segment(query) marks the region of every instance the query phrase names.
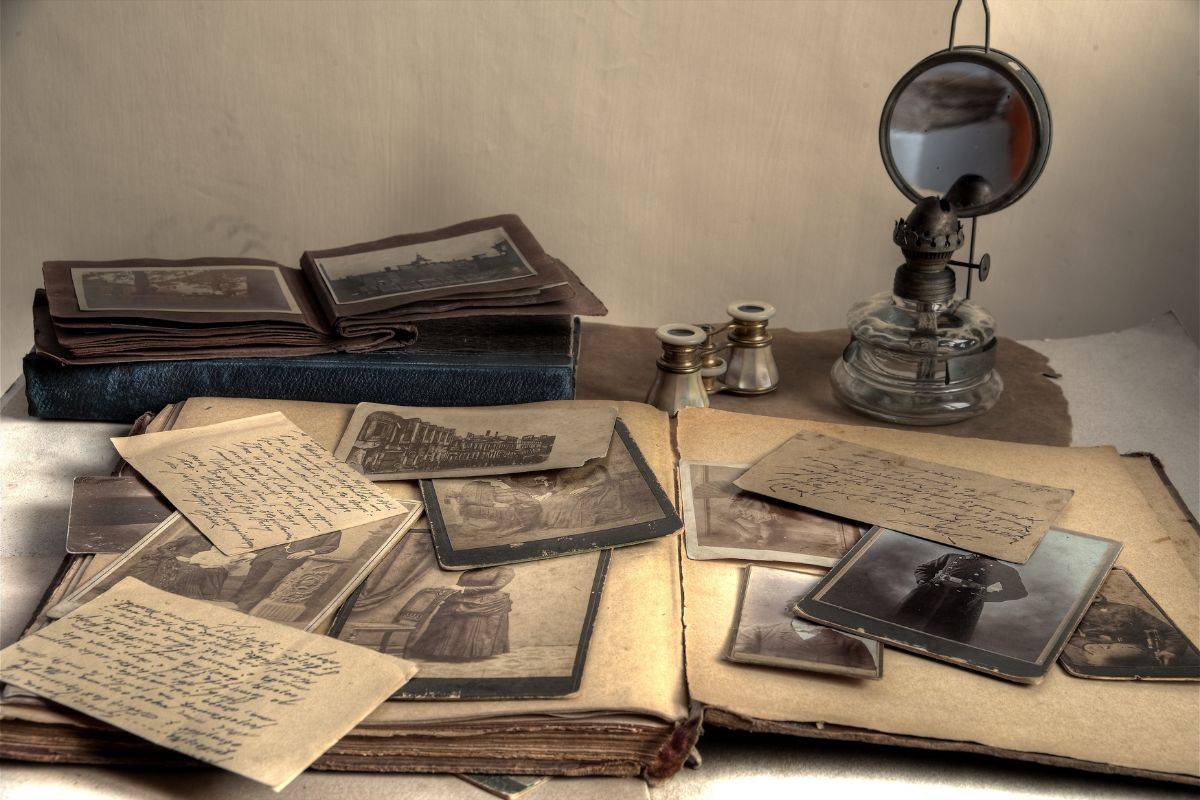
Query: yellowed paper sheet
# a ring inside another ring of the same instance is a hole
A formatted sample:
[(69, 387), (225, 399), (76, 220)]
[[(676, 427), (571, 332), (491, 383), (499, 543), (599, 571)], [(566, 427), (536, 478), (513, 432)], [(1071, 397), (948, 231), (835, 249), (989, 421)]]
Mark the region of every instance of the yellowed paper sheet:
[(425, 408), (359, 403), (333, 453), (373, 481), (484, 476), (576, 467), (607, 454), (617, 413), (614, 405), (601, 403), (567, 405), (556, 402), (491, 407)]
[(408, 512), (395, 500), (335, 458), (325, 448), (278, 411), (201, 427), (112, 439), (119, 453), (181, 511), (225, 556), (246, 553), (368, 523)]
[(1012, 562), (1025, 564), (1048, 528), (1070, 501), (1072, 491), (953, 467), (916, 458), (912, 454), (883, 451), (810, 431), (802, 431), (764, 457), (734, 482), (739, 488), (805, 507), (880, 526)]
[[(1056, 666), (1037, 687), (1012, 684), (902, 651), (888, 650), (884, 680), (849, 685), (842, 679), (731, 663), (721, 658), (735, 613), (741, 565), (735, 562), (683, 560), (688, 681), (693, 699), (748, 719), (836, 726), (902, 736), (922, 737), (940, 747), (960, 743), (1010, 754), (1022, 753), (1073, 759), (1128, 769), (1200, 777), (1200, 694), (1194, 685), (1088, 681), (1071, 677)], [(705, 409), (680, 412), (677, 443), (684, 459), (748, 463), (762, 457), (803, 429), (964, 469), (984, 470), (1001, 477), (1061, 485), (1076, 490), (1071, 503), (1056, 524), (1124, 542), (1118, 565), (1127, 567), (1192, 641), (1200, 640), (1199, 588), (1119, 457), (1111, 448), (1061, 448), (968, 439), (916, 432), (757, 417)]]
[(114, 588), (62, 619), (0, 651), (0, 679), (159, 744), (280, 790), (417, 671), (413, 663), (155, 589), (128, 577)]

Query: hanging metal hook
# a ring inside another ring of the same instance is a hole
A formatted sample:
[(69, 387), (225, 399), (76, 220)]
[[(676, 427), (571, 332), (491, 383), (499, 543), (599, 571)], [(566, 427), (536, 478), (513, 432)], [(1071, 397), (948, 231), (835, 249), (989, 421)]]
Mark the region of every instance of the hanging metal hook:
[[(948, 50), (954, 49), (954, 45), (957, 17), (962, 4), (962, 0), (957, 0), (952, 15)], [(985, 39), (984, 48), (985, 52), (990, 51), (990, 11), (987, 0), (982, 0), (982, 3), (985, 15)]]

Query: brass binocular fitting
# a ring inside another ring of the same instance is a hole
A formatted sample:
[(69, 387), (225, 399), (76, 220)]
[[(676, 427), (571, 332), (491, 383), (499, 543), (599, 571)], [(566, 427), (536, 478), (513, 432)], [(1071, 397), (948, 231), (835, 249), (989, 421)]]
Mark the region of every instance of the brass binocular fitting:
[[(768, 321), (777, 311), (771, 304), (758, 301), (738, 301), (726, 307), (731, 320), (723, 325), (673, 323), (659, 327), (655, 332), (664, 349), (657, 362), (658, 373), (647, 395), (646, 402), (673, 415), (684, 407), (709, 407), (708, 394), (719, 392), (746, 395), (766, 394), (777, 388), (779, 381), (778, 371), (771, 347), (772, 337), (767, 328)], [(725, 335), (725, 343), (718, 343), (716, 337)]]

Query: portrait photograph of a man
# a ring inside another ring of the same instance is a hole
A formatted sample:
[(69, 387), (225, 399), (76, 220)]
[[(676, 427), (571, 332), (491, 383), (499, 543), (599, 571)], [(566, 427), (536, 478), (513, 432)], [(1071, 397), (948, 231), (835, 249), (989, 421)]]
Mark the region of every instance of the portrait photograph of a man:
[(1012, 564), (890, 530), (875, 528), (846, 556), (797, 607), (802, 615), (813, 621), (859, 631), (874, 639), (1020, 682), (1037, 682), (1047, 671), (1079, 621), (1121, 548), (1118, 542), (1052, 527), (1026, 564)]
[(1113, 568), (1060, 656), (1060, 662), (1067, 672), (1078, 677), (1124, 680), (1200, 681), (1200, 652), (1196, 647), (1126, 569)]
[(726, 657), (732, 661), (874, 679), (882, 677), (883, 647), (877, 642), (810, 622), (795, 615), (793, 608), (818, 581), (820, 576), (767, 567), (747, 566), (744, 570), (740, 600)]

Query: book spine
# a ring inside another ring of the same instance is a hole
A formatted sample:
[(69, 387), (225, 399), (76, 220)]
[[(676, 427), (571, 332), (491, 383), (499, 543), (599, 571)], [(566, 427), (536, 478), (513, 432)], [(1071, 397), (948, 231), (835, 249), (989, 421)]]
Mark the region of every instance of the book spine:
[(444, 363), (368, 364), (308, 364), (292, 359), (246, 359), (148, 362), (65, 366), (31, 353), (24, 358), (23, 367), (30, 416), (41, 418), (123, 422), (131, 422), (142, 414), (193, 396), (264, 398), (342, 403), (373, 402), (398, 405), (427, 406), (499, 405), (574, 398), (575, 361), (545, 364)]

